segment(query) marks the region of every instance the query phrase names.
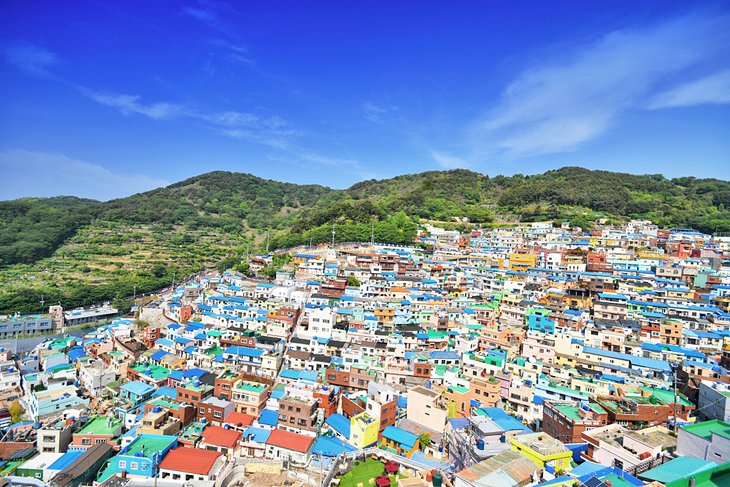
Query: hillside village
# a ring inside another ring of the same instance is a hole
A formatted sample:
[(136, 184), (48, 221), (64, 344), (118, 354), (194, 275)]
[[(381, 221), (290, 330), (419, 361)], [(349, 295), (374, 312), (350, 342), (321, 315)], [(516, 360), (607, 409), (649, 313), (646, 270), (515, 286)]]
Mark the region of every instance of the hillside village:
[[(255, 256), (227, 271), (204, 273), (137, 303), (130, 315), (108, 320), (110, 307), (71, 312), (53, 306), (48, 314), (0, 316), (0, 408), (0, 473), (12, 481), (41, 486), (291, 485), (483, 487), (498, 486), (675, 487), (730, 486), (730, 239), (681, 228), (662, 229), (645, 219), (617, 226), (596, 224), (590, 231), (549, 221), (463, 233), (426, 225), (411, 245), (367, 243), (310, 246)], [(16, 352), (11, 343), (20, 336), (54, 335), (28, 352)], [(107, 320), (78, 337), (62, 334), (73, 320)], [(258, 273), (278, 262), (273, 280)]]

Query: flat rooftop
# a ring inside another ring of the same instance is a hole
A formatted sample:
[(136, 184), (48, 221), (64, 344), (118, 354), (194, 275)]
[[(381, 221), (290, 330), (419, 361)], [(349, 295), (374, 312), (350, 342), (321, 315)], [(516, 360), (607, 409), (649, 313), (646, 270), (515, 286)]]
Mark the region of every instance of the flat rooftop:
[(113, 435), (115, 431), (121, 426), (123, 420), (115, 418), (98, 416), (94, 418), (80, 429), (77, 434), (106, 435)]

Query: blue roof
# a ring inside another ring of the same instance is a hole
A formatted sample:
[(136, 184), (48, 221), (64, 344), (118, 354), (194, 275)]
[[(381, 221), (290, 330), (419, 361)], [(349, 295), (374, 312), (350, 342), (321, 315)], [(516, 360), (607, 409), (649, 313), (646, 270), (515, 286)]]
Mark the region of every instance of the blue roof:
[(460, 356), (458, 352), (450, 350), (436, 350), (429, 353), (430, 358), (436, 360), (457, 360)]
[(165, 396), (174, 399), (176, 399), (177, 395), (177, 392), (175, 388), (169, 387), (161, 387), (153, 393), (153, 397), (158, 397)]
[(258, 422), (263, 425), (272, 426), (276, 426), (278, 422), (278, 411), (270, 409), (264, 409), (261, 413), (259, 417)]
[(501, 428), (506, 431), (523, 431), (529, 433), (533, 431), (514, 417), (506, 413), (502, 408), (489, 408), (481, 408), (487, 415), (493, 421)]
[(271, 396), (270, 397), (274, 399), (281, 399), (286, 393), (285, 389), (275, 389), (271, 394)]
[(139, 395), (143, 395), (155, 389), (153, 387), (143, 382), (137, 381), (130, 381), (119, 387), (133, 394)]
[(667, 361), (651, 359), (618, 352), (614, 352), (591, 347), (584, 347), (584, 352), (592, 353), (596, 355), (614, 358), (629, 361), (634, 366), (641, 367), (653, 370), (657, 370), (667, 372), (671, 372), (671, 368)]
[(242, 356), (260, 358), (263, 354), (263, 350), (261, 350), (249, 347), (241, 346), (229, 346), (225, 351), (225, 353), (237, 355)]
[(397, 407), (402, 408), (406, 408), (407, 406), (407, 397), (405, 396), (398, 396), (397, 399)]
[(387, 426), (382, 434), (383, 437), (393, 441), (401, 445), (402, 448), (409, 450), (413, 448), (418, 440), (418, 435), (399, 428), (394, 426)]
[(151, 359), (157, 361), (158, 361), (162, 360), (165, 356), (169, 355), (169, 353), (165, 351), (160, 350), (151, 355)]
[(86, 449), (81, 449), (77, 450), (68, 450), (64, 455), (60, 457), (54, 462), (50, 466), (46, 467), (48, 471), (49, 470), (63, 470), (72, 464), (81, 456), (86, 453)]
[(312, 452), (315, 455), (320, 455), (328, 457), (335, 457), (345, 452), (356, 451), (357, 449), (342, 440), (333, 437), (319, 436), (313, 445)]
[(243, 438), (248, 438), (252, 441), (259, 443), (265, 443), (268, 439), (270, 435), (271, 431), (267, 429), (257, 427), (249, 426), (244, 430), (243, 434)]
[(325, 419), (325, 423), (328, 425), (338, 433), (345, 437), (346, 439), (350, 439), (350, 431), (351, 425), (350, 420), (341, 414), (336, 413), (332, 414)]
[(160, 338), (154, 343), (158, 346), (163, 345), (161, 346), (173, 347), (175, 343), (171, 340), (166, 338)]

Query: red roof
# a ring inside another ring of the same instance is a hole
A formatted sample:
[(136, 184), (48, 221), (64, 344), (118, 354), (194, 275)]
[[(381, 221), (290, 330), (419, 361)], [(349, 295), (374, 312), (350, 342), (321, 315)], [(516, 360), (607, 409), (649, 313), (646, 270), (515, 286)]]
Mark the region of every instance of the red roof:
[(224, 420), (225, 422), (230, 424), (236, 426), (246, 427), (251, 425), (256, 417), (243, 413), (234, 411), (229, 414)]
[(241, 432), (236, 431), (232, 429), (228, 430), (222, 427), (216, 426), (209, 426), (202, 432), (202, 438), (204, 443), (217, 446), (221, 446), (231, 448), (235, 446), (241, 436)]
[(266, 444), (275, 446), (303, 453), (307, 452), (314, 440), (314, 438), (304, 435), (277, 429), (273, 429), (270, 434), (269, 438), (267, 439)]
[(201, 475), (209, 475), (217, 459), (224, 455), (218, 452), (187, 447), (179, 447), (169, 451), (159, 466), (162, 469), (172, 470), (182, 472)]

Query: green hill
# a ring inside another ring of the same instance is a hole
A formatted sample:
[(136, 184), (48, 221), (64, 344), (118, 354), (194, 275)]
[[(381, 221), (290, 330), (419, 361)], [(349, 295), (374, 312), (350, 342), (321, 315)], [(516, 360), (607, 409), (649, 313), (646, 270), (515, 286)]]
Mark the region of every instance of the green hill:
[(420, 222), (426, 220), (457, 226), (551, 219), (589, 228), (597, 217), (617, 222), (636, 217), (649, 218), (661, 225), (692, 227), (705, 232), (730, 231), (730, 182), (713, 179), (680, 178), (671, 180), (659, 175), (634, 175), (569, 167), (532, 176), (491, 177), (466, 170), (436, 171), (362, 182), (342, 191), (316, 185), (299, 185), (263, 179), (247, 174), (214, 171), (166, 187), (105, 203), (69, 197), (31, 198), (0, 202), (0, 311), (36, 311), (42, 295), (45, 303), (60, 301), (66, 306), (82, 305), (167, 286), (173, 279), (205, 268), (234, 263), (248, 250), (283, 247), (330, 241), (333, 222), (337, 241), (369, 241), (372, 230), (379, 242), (404, 243), (412, 241)]

